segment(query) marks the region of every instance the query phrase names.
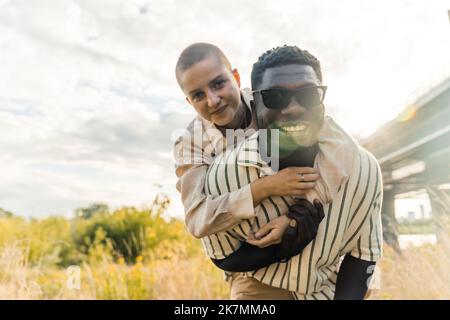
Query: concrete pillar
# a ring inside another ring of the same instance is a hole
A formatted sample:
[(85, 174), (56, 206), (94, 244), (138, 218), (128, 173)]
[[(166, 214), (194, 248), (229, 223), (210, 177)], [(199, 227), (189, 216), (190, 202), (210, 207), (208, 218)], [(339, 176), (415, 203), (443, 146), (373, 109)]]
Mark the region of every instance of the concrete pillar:
[(398, 241), (397, 221), (395, 215), (395, 187), (391, 184), (386, 184), (384, 186), (383, 197), (382, 212), (383, 234), (384, 242), (394, 248), (398, 252), (400, 252), (400, 249)]
[(448, 216), (450, 213), (450, 198), (449, 194), (447, 190), (439, 190), (438, 186), (435, 185), (426, 187), (427, 193), (429, 198), (432, 211), (432, 217), (434, 224), (438, 243), (441, 238), (448, 239), (448, 235), (447, 231), (449, 227), (448, 223), (449, 219)]

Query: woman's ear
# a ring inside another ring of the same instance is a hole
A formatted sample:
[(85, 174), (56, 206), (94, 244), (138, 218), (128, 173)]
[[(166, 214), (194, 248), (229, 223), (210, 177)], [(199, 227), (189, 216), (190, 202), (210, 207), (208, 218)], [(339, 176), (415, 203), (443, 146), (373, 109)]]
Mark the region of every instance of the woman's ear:
[(232, 70), (233, 76), (235, 79), (237, 83), (239, 88), (241, 87), (240, 76), (238, 71), (237, 68), (235, 68)]

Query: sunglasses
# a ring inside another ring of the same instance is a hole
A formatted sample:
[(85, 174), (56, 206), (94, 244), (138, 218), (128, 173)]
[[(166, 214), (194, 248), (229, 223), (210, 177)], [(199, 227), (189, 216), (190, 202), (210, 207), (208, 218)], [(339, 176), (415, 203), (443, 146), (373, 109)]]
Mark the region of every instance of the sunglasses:
[(290, 103), (293, 97), (302, 106), (307, 108), (311, 108), (321, 104), (324, 99), (327, 87), (328, 86), (310, 86), (294, 90), (282, 89), (275, 89), (257, 90), (252, 93), (260, 93), (262, 97), (263, 102), (266, 107), (270, 109), (282, 109), (287, 107)]

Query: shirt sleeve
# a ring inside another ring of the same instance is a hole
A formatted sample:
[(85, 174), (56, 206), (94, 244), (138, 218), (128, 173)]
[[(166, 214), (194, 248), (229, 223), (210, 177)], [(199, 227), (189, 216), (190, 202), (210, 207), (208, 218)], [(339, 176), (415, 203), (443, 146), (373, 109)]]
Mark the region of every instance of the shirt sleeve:
[(350, 255), (356, 258), (367, 261), (375, 262), (382, 257), (383, 245), (381, 213), (381, 207), (383, 195), (383, 192), (381, 180), (381, 171), (377, 165), (378, 173), (378, 181), (376, 195), (370, 206), (367, 218), (362, 228), (362, 231), (358, 240)]
[[(178, 177), (176, 188), (180, 193), (185, 212), (185, 221), (188, 231), (195, 237), (200, 238), (232, 228), (244, 219), (255, 217), (252, 194), (249, 184), (240, 189), (214, 197), (205, 193), (205, 181), (208, 168), (208, 161), (200, 157), (194, 155), (189, 157), (182, 156), (182, 152), (176, 151), (182, 149), (183, 140), (177, 142), (174, 153), (176, 164), (176, 173)], [(195, 163), (190, 162), (188, 159), (196, 159)]]

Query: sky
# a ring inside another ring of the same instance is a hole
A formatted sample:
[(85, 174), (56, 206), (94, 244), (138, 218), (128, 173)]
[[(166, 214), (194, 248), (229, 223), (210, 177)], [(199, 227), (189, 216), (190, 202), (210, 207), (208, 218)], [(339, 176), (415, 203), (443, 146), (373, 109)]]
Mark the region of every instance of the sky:
[(450, 28), (449, 17), (450, 1), (363, 0), (321, 1), (309, 0), (275, 1), (127, 0), (95, 0), (83, 1), (45, 0), (36, 1), (0, 0), (0, 207), (26, 217), (45, 217), (51, 215), (72, 216), (74, 209), (94, 203), (105, 203), (114, 208), (121, 206), (147, 207), (158, 192), (164, 192), (172, 198), (173, 204), (168, 212), (169, 216), (182, 217), (183, 211), (175, 186), (176, 180), (171, 149), (175, 138), (196, 114), (187, 103), (175, 80), (174, 69), (178, 56), (185, 47), (194, 42), (210, 42), (218, 45), (241, 74), (242, 86), (249, 86), (251, 66), (264, 51), (283, 44), (296, 45), (311, 52), (321, 61), (324, 83), (328, 88), (325, 104), (327, 112), (344, 128), (357, 137), (366, 137), (431, 88), (450, 76)]

